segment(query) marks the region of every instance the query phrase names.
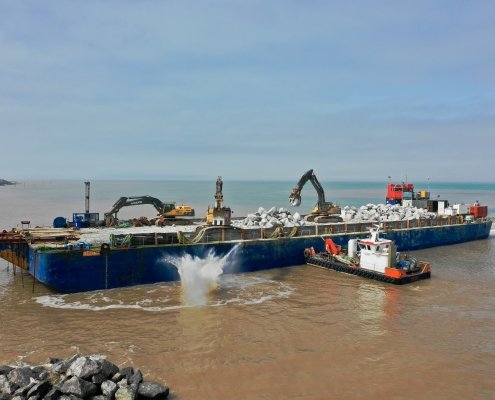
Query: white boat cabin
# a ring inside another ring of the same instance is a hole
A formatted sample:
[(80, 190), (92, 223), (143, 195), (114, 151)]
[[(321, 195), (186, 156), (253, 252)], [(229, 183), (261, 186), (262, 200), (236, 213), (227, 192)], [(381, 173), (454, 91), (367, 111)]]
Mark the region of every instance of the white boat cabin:
[(393, 241), (380, 238), (379, 235), (379, 228), (374, 229), (370, 229), (371, 237), (366, 239), (361, 239), (357, 241), (360, 252), (360, 268), (366, 269), (382, 273), (385, 273), (385, 268), (393, 266), (395, 264), (396, 256), (396, 247)]

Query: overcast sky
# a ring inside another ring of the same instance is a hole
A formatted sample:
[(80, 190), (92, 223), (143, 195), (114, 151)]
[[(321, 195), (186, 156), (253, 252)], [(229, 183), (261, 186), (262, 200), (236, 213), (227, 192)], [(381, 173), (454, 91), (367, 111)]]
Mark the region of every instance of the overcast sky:
[(372, 1), (218, 0), (204, 1), (111, 1), (42, 1), (0, 0), (0, 179), (52, 178), (95, 179), (213, 179), (220, 174), (226, 179), (297, 179), (311, 167), (321, 180), (382, 180), (407, 176), (414, 181), (495, 181), (495, 1), (451, 1)]

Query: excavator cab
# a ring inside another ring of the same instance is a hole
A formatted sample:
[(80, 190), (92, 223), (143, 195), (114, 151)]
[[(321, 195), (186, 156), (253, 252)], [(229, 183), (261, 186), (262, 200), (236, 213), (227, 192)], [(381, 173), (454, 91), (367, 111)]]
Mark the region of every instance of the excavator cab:
[(163, 215), (167, 217), (186, 216), (191, 216), (191, 217), (195, 215), (195, 211), (194, 210), (191, 206), (185, 205), (174, 205), (176, 206), (169, 211), (163, 214)]

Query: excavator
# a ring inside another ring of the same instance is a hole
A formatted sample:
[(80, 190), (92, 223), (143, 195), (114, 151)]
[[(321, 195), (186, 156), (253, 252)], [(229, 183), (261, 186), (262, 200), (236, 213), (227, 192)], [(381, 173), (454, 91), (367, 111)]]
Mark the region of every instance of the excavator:
[(157, 210), (159, 218), (157, 224), (162, 225), (169, 221), (174, 222), (176, 217), (185, 216), (195, 216), (195, 211), (191, 206), (185, 205), (179, 205), (177, 206), (175, 202), (171, 203), (165, 203), (158, 199), (148, 195), (145, 196), (121, 197), (117, 200), (110, 211), (104, 214), (106, 226), (114, 226), (118, 223), (117, 214), (122, 207), (146, 204), (150, 204)]
[(334, 203), (325, 201), (325, 194), (323, 188), (317, 178), (312, 169), (309, 169), (300, 179), (296, 187), (292, 189), (289, 198), (289, 202), (296, 207), (301, 204), (301, 193), (302, 189), (309, 179), (318, 194), (318, 201), (313, 209), (312, 208), (311, 214), (305, 216), (305, 221), (313, 221), (318, 223), (333, 222), (342, 222), (342, 219), (340, 215), (341, 209)]

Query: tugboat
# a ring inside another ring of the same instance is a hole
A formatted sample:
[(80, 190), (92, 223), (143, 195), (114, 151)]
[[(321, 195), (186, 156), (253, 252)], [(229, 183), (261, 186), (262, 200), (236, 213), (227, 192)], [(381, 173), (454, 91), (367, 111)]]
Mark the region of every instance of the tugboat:
[(430, 278), (430, 264), (407, 255), (397, 252), (395, 243), (391, 240), (380, 238), (380, 225), (370, 229), (370, 237), (363, 239), (349, 239), (347, 250), (337, 245), (329, 238), (325, 239), (325, 251), (316, 253), (313, 247), (304, 249), (306, 264), (347, 273), (398, 285)]

